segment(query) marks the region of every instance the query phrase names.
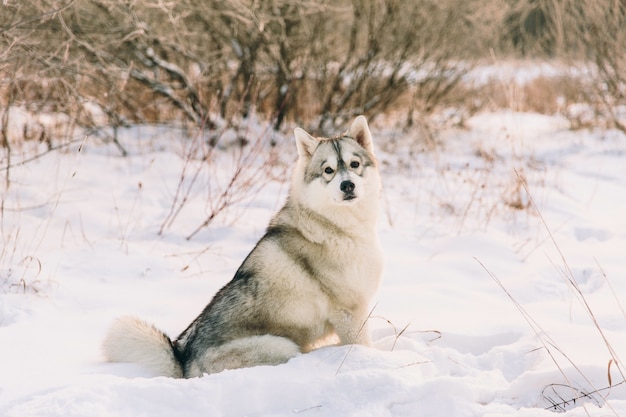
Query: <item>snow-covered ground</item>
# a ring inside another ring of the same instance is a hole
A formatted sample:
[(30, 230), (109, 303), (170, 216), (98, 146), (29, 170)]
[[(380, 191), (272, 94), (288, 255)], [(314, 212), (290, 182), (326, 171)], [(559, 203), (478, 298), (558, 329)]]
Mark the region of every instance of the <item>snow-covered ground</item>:
[[(235, 160), (224, 150), (212, 165), (185, 160), (192, 143), (183, 133), (142, 126), (122, 132), (121, 141), (131, 154), (123, 159), (115, 147), (90, 140), (19, 165), (34, 149), (13, 149), (9, 190), (3, 184), (0, 261), (0, 416), (153, 416), (548, 416), (561, 409), (571, 416), (626, 416), (626, 385), (623, 381), (626, 346), (626, 136), (614, 131), (568, 131), (566, 120), (538, 115), (503, 112), (473, 116), (466, 130), (444, 132), (442, 147), (425, 151), (402, 132), (374, 128), (385, 183), (379, 233), (386, 256), (384, 279), (370, 320), (376, 349), (354, 346), (328, 347), (297, 357), (282, 366), (234, 370), (187, 380), (154, 378), (135, 365), (104, 363), (99, 346), (107, 326), (118, 314), (137, 314), (176, 337), (236, 270), (286, 196), (289, 173), (281, 165), (296, 158), (291, 138), (278, 139), (282, 156), (273, 160), (272, 179), (254, 173), (266, 186), (247, 195), (191, 239), (185, 239), (206, 219)], [(170, 225), (159, 231), (172, 210), (183, 171), (186, 201)], [(264, 128), (253, 128), (248, 134), (265, 137)]]

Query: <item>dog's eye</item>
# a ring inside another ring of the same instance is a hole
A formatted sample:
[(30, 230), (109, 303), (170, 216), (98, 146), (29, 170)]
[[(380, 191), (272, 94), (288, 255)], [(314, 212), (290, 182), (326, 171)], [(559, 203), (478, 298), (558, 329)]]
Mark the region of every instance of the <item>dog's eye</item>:
[(355, 169), (359, 168), (360, 164), (358, 161), (353, 161), (350, 163), (350, 167), (353, 169)]
[(331, 175), (329, 174), (333, 174), (334, 170), (330, 167), (326, 167), (324, 170), (325, 173)]

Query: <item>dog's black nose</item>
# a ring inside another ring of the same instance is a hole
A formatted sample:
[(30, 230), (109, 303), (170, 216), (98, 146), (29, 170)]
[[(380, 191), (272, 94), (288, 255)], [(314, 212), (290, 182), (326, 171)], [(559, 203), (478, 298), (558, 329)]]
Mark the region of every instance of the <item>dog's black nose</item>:
[(345, 180), (341, 182), (340, 186), (340, 190), (345, 193), (350, 193), (354, 192), (355, 186), (355, 185), (352, 181), (346, 180)]

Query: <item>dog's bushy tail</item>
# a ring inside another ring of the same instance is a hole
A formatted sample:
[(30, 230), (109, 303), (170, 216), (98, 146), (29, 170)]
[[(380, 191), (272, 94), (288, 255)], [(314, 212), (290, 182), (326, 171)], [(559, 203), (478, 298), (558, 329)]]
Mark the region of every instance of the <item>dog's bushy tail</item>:
[(179, 378), (183, 376), (182, 365), (176, 357), (171, 339), (163, 332), (151, 324), (132, 316), (124, 316), (115, 320), (106, 335), (102, 345), (105, 357), (112, 362), (130, 362), (140, 364), (156, 374), (162, 376), (175, 377)]

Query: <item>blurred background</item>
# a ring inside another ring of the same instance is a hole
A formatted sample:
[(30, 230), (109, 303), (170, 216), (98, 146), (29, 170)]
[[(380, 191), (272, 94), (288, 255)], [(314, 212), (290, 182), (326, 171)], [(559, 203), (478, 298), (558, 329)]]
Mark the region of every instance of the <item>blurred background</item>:
[[(408, 129), (417, 125), (428, 136), (442, 124), (462, 126), (466, 119), (480, 110), (505, 109), (564, 115), (575, 128), (596, 124), (625, 130), (622, 108), (626, 103), (626, 0), (265, 0), (3, 0), (0, 6), (0, 144), (7, 148), (12, 140), (37, 140), (47, 142), (70, 136), (74, 128), (112, 132), (135, 123), (173, 123), (210, 129), (225, 125), (235, 126), (253, 115), (281, 130), (293, 122), (324, 135), (357, 114), (365, 114), (370, 120)], [(36, 115), (44, 113), (62, 115), (63, 129), (25, 123), (15, 138), (10, 138), (11, 107)]]

